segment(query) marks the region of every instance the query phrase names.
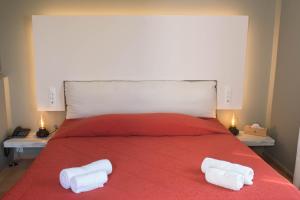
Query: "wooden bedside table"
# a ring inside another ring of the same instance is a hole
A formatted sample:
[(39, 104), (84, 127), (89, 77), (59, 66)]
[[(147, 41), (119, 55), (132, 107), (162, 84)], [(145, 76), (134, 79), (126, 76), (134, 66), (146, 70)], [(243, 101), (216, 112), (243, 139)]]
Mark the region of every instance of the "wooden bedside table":
[(55, 133), (55, 132), (49, 135), (48, 137), (44, 138), (39, 138), (37, 137), (35, 132), (31, 132), (24, 138), (11, 138), (5, 141), (4, 140), (3, 146), (4, 144), (4, 148), (9, 148), (10, 151), (8, 156), (9, 162), (9, 166), (17, 165), (16, 161), (15, 160), (15, 154), (23, 152), (23, 148), (41, 148), (45, 147), (50, 139)]
[(264, 137), (260, 136), (250, 135), (246, 134), (242, 131), (240, 131), (239, 135), (236, 136), (239, 140), (248, 146), (253, 147), (257, 147), (274, 146), (275, 144), (275, 140), (269, 136)]

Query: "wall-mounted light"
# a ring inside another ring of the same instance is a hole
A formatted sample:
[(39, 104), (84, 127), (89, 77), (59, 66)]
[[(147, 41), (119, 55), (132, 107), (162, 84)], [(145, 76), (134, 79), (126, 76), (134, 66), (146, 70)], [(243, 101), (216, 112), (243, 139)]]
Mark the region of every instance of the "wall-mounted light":
[(239, 134), (239, 129), (237, 129), (236, 124), (236, 120), (235, 113), (233, 113), (231, 121), (231, 126), (230, 124), (229, 130), (232, 134), (237, 135)]
[(48, 137), (50, 133), (49, 132), (45, 127), (45, 122), (43, 116), (44, 115), (41, 115), (40, 122), (40, 127), (36, 134), (38, 138), (39, 137), (41, 138), (45, 137)]

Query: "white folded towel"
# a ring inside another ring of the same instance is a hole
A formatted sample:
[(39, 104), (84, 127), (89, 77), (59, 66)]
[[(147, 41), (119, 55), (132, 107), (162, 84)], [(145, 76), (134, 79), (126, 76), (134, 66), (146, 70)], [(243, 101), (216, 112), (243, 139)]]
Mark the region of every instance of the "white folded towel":
[(229, 189), (237, 191), (241, 189), (243, 187), (244, 183), (244, 178), (241, 174), (234, 172), (211, 167), (212, 168), (208, 168), (205, 173), (205, 177), (206, 181), (212, 184), (216, 185)]
[(79, 175), (72, 177), (70, 182), (71, 184), (71, 190), (75, 193), (79, 193), (88, 191), (102, 187), (106, 183), (108, 179), (106, 171), (93, 171), (95, 172), (91, 172), (81, 175)]
[(91, 163), (87, 165), (81, 166), (83, 167), (78, 167), (63, 169), (60, 173), (59, 177), (60, 181), (60, 183), (65, 189), (69, 189), (70, 187), (70, 181), (72, 177), (95, 171), (104, 171), (108, 174), (111, 174), (112, 172), (112, 165), (110, 161), (106, 159), (102, 159), (104, 160), (99, 160)]
[(232, 163), (226, 161), (220, 160), (215, 159), (206, 157), (203, 161), (201, 165), (201, 169), (203, 173), (206, 173), (207, 170), (212, 167), (215, 168), (221, 169), (226, 171), (230, 171), (238, 173), (244, 176), (244, 184), (251, 185), (253, 184), (254, 172), (250, 167), (244, 166), (238, 164)]

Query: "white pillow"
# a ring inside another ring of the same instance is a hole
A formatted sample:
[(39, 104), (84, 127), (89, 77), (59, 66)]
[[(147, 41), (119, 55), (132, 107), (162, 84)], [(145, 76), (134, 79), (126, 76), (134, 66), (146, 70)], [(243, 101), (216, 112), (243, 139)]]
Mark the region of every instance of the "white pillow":
[(203, 117), (216, 117), (217, 98), (216, 91), (216, 81), (65, 81), (65, 97), (67, 113), (66, 119), (80, 118), (105, 114), (134, 113), (180, 113)]

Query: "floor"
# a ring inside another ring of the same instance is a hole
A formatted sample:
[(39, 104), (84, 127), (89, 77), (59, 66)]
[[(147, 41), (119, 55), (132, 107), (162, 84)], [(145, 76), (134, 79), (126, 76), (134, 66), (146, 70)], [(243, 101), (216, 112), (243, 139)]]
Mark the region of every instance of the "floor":
[(31, 164), (33, 160), (31, 159), (27, 159), (29, 160), (23, 160), (19, 162), (18, 166), (12, 167), (7, 167), (0, 171), (0, 199), (4, 194), (4, 193), (10, 189), (21, 177), (27, 169)]
[(270, 158), (272, 157), (266, 156), (268, 155), (263, 152), (265, 152), (265, 148), (264, 147), (260, 148), (262, 147), (249, 147), (258, 155), (267, 163), (280, 174), (288, 180), (288, 181), (292, 183), (293, 181), (293, 179), (291, 175), (284, 170), (275, 162)]
[[(0, 171), (0, 198), (3, 196), (6, 191), (7, 191), (19, 180), (26, 170), (31, 164), (33, 160), (31, 159), (26, 159), (28, 160), (24, 160), (20, 161), (18, 166), (12, 167), (8, 167)], [(292, 181), (292, 177), (291, 177), (286, 173), (278, 166), (273, 162), (272, 162), (269, 160), (265, 159), (265, 161), (269, 163), (272, 167), (291, 182)]]
[(262, 155), (262, 160), (263, 158), (265, 162), (266, 162), (274, 169), (280, 174), (284, 177), (290, 182), (292, 183), (293, 182), (293, 178), (279, 166), (273, 161), (268, 158), (269, 157), (263, 156)]

